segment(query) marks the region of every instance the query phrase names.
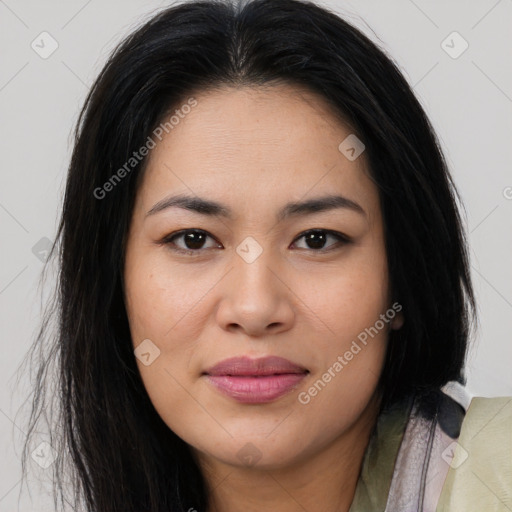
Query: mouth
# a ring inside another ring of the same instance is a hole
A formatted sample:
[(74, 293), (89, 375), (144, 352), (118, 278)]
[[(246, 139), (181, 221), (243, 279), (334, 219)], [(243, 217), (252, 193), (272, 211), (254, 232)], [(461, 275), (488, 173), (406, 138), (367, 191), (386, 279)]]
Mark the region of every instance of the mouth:
[(258, 359), (253, 359), (246, 357), (233, 358), (222, 361), (205, 372), (202, 373), (212, 385), (221, 393), (239, 402), (253, 404), (270, 402), (288, 393), (293, 389), (309, 374), (309, 370), (284, 358), (272, 356)]

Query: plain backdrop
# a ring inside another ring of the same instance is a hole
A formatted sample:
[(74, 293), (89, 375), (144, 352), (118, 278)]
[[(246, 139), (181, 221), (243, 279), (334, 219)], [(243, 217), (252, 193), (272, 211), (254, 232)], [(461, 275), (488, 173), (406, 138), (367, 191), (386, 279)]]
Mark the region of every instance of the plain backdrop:
[[(169, 3), (145, 0), (68, 0), (62, 3), (55, 0), (0, 0), (0, 146), (1, 150), (0, 229), (2, 243), (0, 273), (1, 343), (0, 372), (0, 512), (17, 511), (21, 477), (20, 452), (25, 426), (19, 407), (31, 388), (26, 374), (16, 387), (16, 371), (34, 337), (40, 321), (40, 293), (37, 288), (46, 249), (54, 240), (71, 148), (71, 133), (85, 96), (113, 47), (129, 32)], [(466, 208), (466, 224), (469, 235), (472, 271), (480, 312), (480, 324), (468, 358), (468, 390), (475, 396), (512, 395), (512, 264), (512, 28), (512, 0), (433, 1), (419, 0), (358, 1), (326, 0), (319, 4), (333, 9), (362, 30), (395, 60), (412, 86), (438, 134)], [(33, 491), (32, 502), (23, 489), (19, 511), (52, 511), (47, 499)], [(39, 477), (51, 469), (32, 468)]]

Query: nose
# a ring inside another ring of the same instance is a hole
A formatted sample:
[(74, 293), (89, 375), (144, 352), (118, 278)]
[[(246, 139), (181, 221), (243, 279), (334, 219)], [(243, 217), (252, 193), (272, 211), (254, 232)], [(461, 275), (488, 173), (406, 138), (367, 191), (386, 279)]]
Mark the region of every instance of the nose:
[(293, 304), (294, 295), (289, 283), (290, 275), (284, 271), (285, 266), (272, 256), (270, 249), (264, 250), (253, 260), (237, 253), (233, 258), (233, 266), (223, 280), (220, 303), (217, 312), (217, 322), (223, 329), (233, 332), (239, 330), (249, 336), (257, 337), (280, 332), (289, 329), (293, 323), (295, 314)]

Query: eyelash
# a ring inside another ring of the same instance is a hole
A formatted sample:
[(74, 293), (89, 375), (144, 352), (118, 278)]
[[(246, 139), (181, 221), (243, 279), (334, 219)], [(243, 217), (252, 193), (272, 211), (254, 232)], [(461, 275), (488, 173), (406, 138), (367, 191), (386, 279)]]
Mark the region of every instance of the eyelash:
[[(191, 228), (172, 233), (161, 240), (160, 244), (171, 246), (170, 249), (175, 252), (188, 255), (197, 256), (204, 250), (210, 249), (211, 248), (194, 250), (190, 249), (184, 249), (175, 245), (173, 241), (174, 239), (182, 237), (189, 233), (194, 233), (203, 234), (213, 239), (215, 239), (205, 231), (200, 229), (193, 229)], [(347, 236), (339, 232), (326, 229), (315, 228), (306, 231), (297, 236), (294, 242), (312, 233), (317, 234), (324, 234), (332, 236), (338, 239), (337, 243), (332, 245), (326, 249), (307, 249), (300, 248), (303, 250), (307, 250), (316, 253), (326, 253), (345, 245), (351, 243), (351, 239)]]

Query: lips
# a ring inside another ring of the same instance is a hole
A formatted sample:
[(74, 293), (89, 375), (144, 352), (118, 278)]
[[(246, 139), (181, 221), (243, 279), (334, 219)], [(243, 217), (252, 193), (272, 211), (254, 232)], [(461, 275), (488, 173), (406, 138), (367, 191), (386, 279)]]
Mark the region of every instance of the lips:
[(259, 404), (269, 402), (287, 394), (293, 389), (305, 378), (309, 371), (303, 367), (281, 357), (272, 356), (258, 359), (253, 359), (246, 357), (242, 357), (227, 359), (208, 369), (204, 374), (208, 381), (221, 393), (239, 402), (249, 404)]
[(236, 357), (224, 360), (204, 372), (208, 375), (217, 376), (225, 375), (234, 376), (263, 376), (285, 374), (295, 374), (308, 373), (307, 369), (281, 357), (273, 356), (255, 359), (247, 357)]

